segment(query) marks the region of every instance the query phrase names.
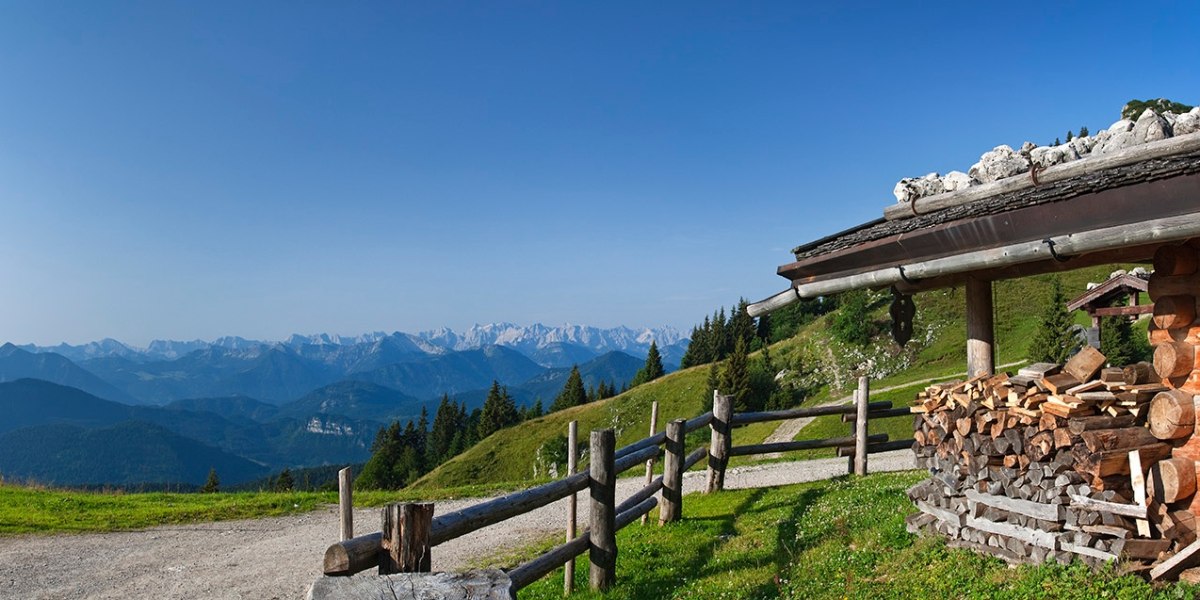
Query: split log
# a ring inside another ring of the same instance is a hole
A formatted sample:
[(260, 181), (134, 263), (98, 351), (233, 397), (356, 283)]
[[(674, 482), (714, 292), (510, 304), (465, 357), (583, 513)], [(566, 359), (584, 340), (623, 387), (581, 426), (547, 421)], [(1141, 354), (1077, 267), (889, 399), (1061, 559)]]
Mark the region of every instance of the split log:
[(1134, 415), (1123, 415), (1115, 417), (1104, 415), (1099, 416), (1079, 417), (1068, 419), (1067, 426), (1072, 434), (1082, 434), (1084, 431), (1127, 427), (1133, 424), (1135, 420)]
[(1080, 436), (1090, 452), (1131, 448), (1153, 444), (1158, 441), (1150, 431), (1141, 427), (1125, 427), (1121, 428), (1083, 431)]
[(1151, 402), (1148, 420), (1149, 430), (1155, 437), (1161, 440), (1176, 439), (1191, 435), (1195, 430), (1195, 401), (1192, 395), (1180, 390), (1171, 390), (1156, 394)]

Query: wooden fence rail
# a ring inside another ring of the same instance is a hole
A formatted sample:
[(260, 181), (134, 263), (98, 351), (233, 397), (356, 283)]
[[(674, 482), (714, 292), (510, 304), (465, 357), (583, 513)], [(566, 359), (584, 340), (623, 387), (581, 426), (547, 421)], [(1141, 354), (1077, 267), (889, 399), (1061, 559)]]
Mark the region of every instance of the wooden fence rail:
[[(714, 393), (713, 410), (689, 420), (677, 419), (668, 423), (665, 429), (619, 449), (614, 449), (615, 435), (611, 429), (591, 432), (589, 471), (576, 473), (573, 460), (562, 479), (486, 501), (445, 515), (433, 516), (433, 504), (394, 504), (384, 508), (383, 531), (343, 540), (328, 547), (324, 559), (325, 575), (350, 575), (376, 566), (384, 571), (428, 571), (432, 547), (566, 498), (587, 490), (591, 499), (588, 525), (576, 536), (573, 516), (568, 523), (568, 541), (507, 572), (515, 591), (525, 587), (564, 565), (573, 570), (574, 559), (589, 550), (591, 588), (605, 590), (615, 582), (616, 531), (643, 517), (657, 506), (661, 525), (681, 518), (683, 473), (708, 458), (707, 491), (722, 490), (729, 457), (830, 447), (837, 448), (838, 456), (850, 456), (853, 472), (866, 473), (865, 455), (911, 446), (911, 440), (889, 441), (886, 434), (866, 435), (869, 420), (910, 414), (906, 409), (893, 409), (890, 402), (870, 402), (862, 381), (854, 405), (743, 413), (732, 412), (732, 397)], [(852, 434), (846, 437), (733, 446), (733, 430), (741, 424), (841, 414), (844, 421), (853, 422)], [(663, 472), (618, 505), (615, 498), (615, 484), (618, 474), (658, 457), (664, 451)], [(707, 426), (712, 430), (710, 442), (684, 456), (686, 434)], [(574, 580), (570, 573), (564, 579), (564, 589), (570, 593)], [(343, 535), (348, 535), (350, 527), (343, 527)], [(567, 454), (573, 459), (575, 447)]]

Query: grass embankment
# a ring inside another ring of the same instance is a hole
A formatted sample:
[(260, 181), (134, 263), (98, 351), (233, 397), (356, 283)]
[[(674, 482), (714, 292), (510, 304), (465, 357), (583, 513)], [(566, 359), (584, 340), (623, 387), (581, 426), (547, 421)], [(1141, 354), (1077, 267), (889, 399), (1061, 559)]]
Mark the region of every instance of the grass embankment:
[[(684, 499), (684, 520), (666, 527), (631, 525), (618, 534), (617, 585), (605, 594), (578, 591), (573, 598), (805, 598), (934, 598), (1092, 599), (1099, 598), (1192, 598), (1199, 589), (1188, 585), (1151, 585), (1134, 575), (1119, 576), (1113, 569), (1096, 573), (1079, 564), (1028, 566), (1010, 569), (1003, 562), (966, 551), (948, 549), (940, 539), (913, 536), (905, 531), (903, 518), (913, 510), (903, 491), (923, 476), (912, 472), (851, 478), (773, 488), (690, 495)], [(519, 593), (521, 599), (562, 598), (561, 569)], [(587, 587), (587, 554), (578, 559), (576, 581)], [(529, 558), (542, 549), (529, 548), (523, 558)]]
[[(324, 504), (337, 504), (337, 492), (245, 492), (202, 494), (196, 493), (136, 493), (71, 491), (0, 484), (0, 535), (100, 532), (140, 529), (154, 526), (280, 516), (311, 511)], [(485, 496), (517, 489), (519, 484), (493, 484), (418, 491), (414, 490), (357, 492), (354, 497), (356, 506), (379, 506), (390, 502), (410, 500), (433, 500)]]
[[(412, 487), (427, 490), (470, 483), (523, 482), (527, 485), (549, 479), (544, 472), (533, 475), (539, 449), (554, 437), (565, 433), (570, 420), (579, 420), (580, 442), (585, 444), (588, 430), (611, 427), (616, 430), (618, 447), (634, 442), (648, 433), (651, 402), (660, 401), (659, 430), (671, 419), (693, 417), (707, 409), (707, 365), (674, 373), (610, 399), (558, 412), (497, 433), (424, 476)], [(965, 298), (961, 288), (920, 293), (916, 297), (918, 332), (931, 325), (936, 334), (913, 357), (911, 366), (871, 382), (874, 390), (929, 378), (960, 378), (965, 368)], [(998, 364), (1021, 361), (1038, 324), (1040, 313), (1051, 294), (1051, 275), (995, 282), (994, 290), (996, 350)], [(829, 343), (828, 322), (830, 314), (803, 326), (796, 336), (771, 346), (774, 363), (786, 368), (804, 352)], [(1102, 266), (1058, 274), (1069, 297), (1082, 293), (1088, 282), (1104, 281), (1116, 266)], [(797, 436), (797, 440), (847, 436), (849, 428), (836, 416), (819, 418)], [(733, 443), (740, 445), (760, 443), (778, 426), (778, 422), (757, 424), (735, 430)], [(901, 417), (872, 423), (872, 432), (887, 432), (893, 440), (911, 437), (911, 418)], [(844, 397), (849, 390), (826, 384), (801, 403), (810, 406)], [(874, 395), (872, 400), (892, 400), (896, 406), (908, 405), (924, 384)], [(872, 317), (881, 332), (888, 330), (887, 298), (883, 295), (874, 303)], [(826, 382), (841, 378), (845, 385), (852, 385), (853, 375), (848, 367), (829, 367), (820, 375)], [(786, 454), (784, 459), (833, 456), (833, 450)], [(731, 467), (762, 461), (751, 457), (738, 457), (731, 460)], [(892, 344), (886, 333), (877, 338), (876, 344)], [(689, 447), (694, 447), (700, 436), (694, 435)], [(761, 360), (761, 353), (754, 354), (751, 360)]]

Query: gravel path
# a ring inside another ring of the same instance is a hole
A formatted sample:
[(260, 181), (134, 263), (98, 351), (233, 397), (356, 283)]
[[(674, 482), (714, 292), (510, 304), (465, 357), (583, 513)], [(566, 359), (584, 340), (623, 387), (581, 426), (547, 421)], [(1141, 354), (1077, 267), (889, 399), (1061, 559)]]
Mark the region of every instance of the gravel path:
[[(283, 599), (304, 598), (309, 585), (319, 576), (323, 551), (338, 535), (336, 507), (326, 507), (313, 512), (285, 517), (161, 527), (142, 531), (72, 535), (22, 536), (0, 540), (0, 599), (85, 598), (130, 598)], [(568, 500), (564, 500), (435, 547), (433, 559), (434, 570), (452, 570), (473, 564), (563, 530)], [(831, 478), (845, 473), (845, 458), (767, 464), (730, 469), (726, 476), (727, 489), (766, 487)], [(872, 472), (915, 469), (911, 450), (872, 455), (870, 465)], [(378, 509), (355, 510), (355, 522), (360, 533), (379, 529)], [(434, 514), (443, 514), (480, 502), (482, 498), (438, 502)], [(618, 480), (618, 502), (642, 487), (642, 477)], [(694, 471), (685, 475), (685, 493), (698, 491), (704, 483), (704, 471)], [(581, 496), (580, 513), (586, 515), (586, 494)]]

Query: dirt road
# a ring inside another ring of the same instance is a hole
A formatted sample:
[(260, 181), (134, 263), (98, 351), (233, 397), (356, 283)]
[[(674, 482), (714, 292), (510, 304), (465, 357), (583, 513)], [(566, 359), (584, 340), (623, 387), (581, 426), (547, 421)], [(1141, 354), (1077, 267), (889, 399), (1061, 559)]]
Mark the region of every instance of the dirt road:
[[(323, 551), (338, 535), (336, 507), (327, 507), (314, 512), (285, 517), (163, 527), (130, 532), (0, 538), (0, 599), (135, 598), (287, 599), (304, 598), (309, 584), (319, 576)], [(455, 570), (562, 530), (567, 508), (565, 500), (435, 547), (433, 559), (434, 570)], [(725, 478), (729, 489), (773, 486), (824, 479), (844, 474), (847, 462), (842, 458), (768, 464), (731, 469)], [(915, 469), (911, 450), (872, 455), (872, 472)], [(356, 530), (363, 532), (378, 530), (379, 511), (365, 508), (355, 513)], [(436, 514), (444, 514), (478, 502), (483, 498), (437, 502)], [(618, 480), (618, 502), (642, 486), (641, 478)], [(703, 484), (704, 472), (690, 472), (685, 478), (685, 492), (698, 491)], [(582, 495), (580, 509), (585, 514), (586, 495)]]

